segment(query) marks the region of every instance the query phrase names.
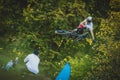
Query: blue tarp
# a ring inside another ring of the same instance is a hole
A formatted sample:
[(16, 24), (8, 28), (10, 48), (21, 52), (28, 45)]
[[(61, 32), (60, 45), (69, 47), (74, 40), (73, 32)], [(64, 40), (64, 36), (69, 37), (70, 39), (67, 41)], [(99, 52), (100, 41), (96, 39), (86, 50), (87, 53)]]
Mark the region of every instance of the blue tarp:
[(67, 63), (66, 64), (59, 74), (58, 75), (55, 80), (69, 80), (70, 76), (70, 72), (71, 70), (70, 65), (71, 64)]

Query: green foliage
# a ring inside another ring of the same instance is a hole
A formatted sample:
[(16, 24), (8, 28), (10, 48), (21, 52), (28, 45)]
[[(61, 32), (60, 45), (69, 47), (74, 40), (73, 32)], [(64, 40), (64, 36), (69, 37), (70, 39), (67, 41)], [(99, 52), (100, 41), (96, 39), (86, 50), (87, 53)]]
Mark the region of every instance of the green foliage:
[(110, 4), (110, 0), (82, 0), (85, 1), (86, 5), (87, 5), (86, 8), (88, 12), (92, 14), (92, 16), (100, 17), (105, 18), (106, 18), (110, 15), (108, 13), (110, 9), (109, 2)]
[[(118, 80), (120, 76), (119, 75), (119, 69), (120, 71), (119, 65), (120, 57), (119, 53), (120, 45), (120, 35), (119, 37), (120, 31), (119, 27), (120, 23), (119, 24), (120, 20), (119, 4), (119, 0), (101, 0), (97, 1), (93, 0), (81, 0), (83, 1), (75, 0), (63, 0), (65, 1), (59, 0), (60, 1), (52, 0), (47, 1), (39, 0), (14, 1), (6, 0), (8, 1), (1, 0), (0, 3), (0, 21), (1, 19), (0, 25), (3, 27), (0, 27), (0, 64), (6, 65), (5, 64), (8, 60), (13, 59), (17, 56), (20, 58), (20, 63), (18, 68), (16, 65), (16, 72), (21, 73), (21, 69), (24, 68), (23, 60), (27, 54), (31, 53), (37, 45), (38, 46), (40, 47), (39, 52), (40, 52), (39, 56), (41, 60), (40, 69), (40, 74), (48, 76), (53, 79), (55, 79), (55, 78), (61, 69), (62, 69), (66, 62), (69, 62), (71, 66), (71, 75), (70, 79), (73, 80)], [(97, 43), (93, 44), (90, 39), (88, 39), (78, 42), (74, 41), (71, 39), (67, 39), (58, 35), (55, 35), (54, 32), (56, 29), (60, 29), (71, 30), (77, 27), (80, 22), (89, 15), (93, 15), (93, 21), (95, 29), (95, 34), (96, 42)]]
[[(120, 60), (120, 54), (119, 56), (118, 52), (119, 54), (118, 49), (120, 49), (119, 40), (118, 32), (119, 30), (118, 31), (119, 20), (118, 16), (115, 15), (120, 13), (119, 12), (115, 12), (111, 11), (110, 15), (111, 17), (107, 19), (103, 20), (102, 20), (99, 32), (95, 35), (99, 36), (97, 37), (99, 41), (97, 43), (95, 46), (96, 46), (96, 48), (98, 55), (94, 56), (97, 58), (95, 60), (97, 63), (98, 66), (94, 69), (93, 74), (96, 74), (95, 76), (97, 79), (111, 79), (118, 80), (119, 74), (118, 69), (119, 71), (119, 65), (118, 61)], [(96, 61), (97, 59), (99, 61)], [(114, 57), (116, 56), (117, 58)], [(116, 78), (114, 77), (117, 76)], [(114, 63), (115, 61), (115, 65)], [(97, 74), (95, 73), (99, 73)], [(117, 52), (114, 52), (115, 51)]]
[[(87, 79), (85, 80), (89, 79), (89, 74), (92, 69), (93, 65), (92, 67), (92, 61), (89, 55), (84, 55), (83, 57), (79, 58), (75, 57), (77, 58), (72, 58), (70, 59), (71, 67), (71, 79), (81, 79), (79, 80), (83, 79), (81, 80)], [(84, 76), (84, 77), (83, 78), (83, 76)]]
[(13, 34), (17, 34), (17, 32), (18, 28), (17, 30), (18, 25), (21, 25), (22, 23), (23, 18), (22, 20), (23, 16), (22, 18), (22, 10), (26, 4), (26, 2), (21, 0), (22, 1), (14, 1), (6, 0), (8, 1), (0, 0), (0, 22), (1, 20), (0, 25), (1, 25), (0, 30), (0, 35), (2, 36), (6, 34), (10, 34), (8, 33)]
[(110, 2), (110, 6), (113, 12), (114, 11), (120, 11), (120, 1), (118, 0), (111, 0)]

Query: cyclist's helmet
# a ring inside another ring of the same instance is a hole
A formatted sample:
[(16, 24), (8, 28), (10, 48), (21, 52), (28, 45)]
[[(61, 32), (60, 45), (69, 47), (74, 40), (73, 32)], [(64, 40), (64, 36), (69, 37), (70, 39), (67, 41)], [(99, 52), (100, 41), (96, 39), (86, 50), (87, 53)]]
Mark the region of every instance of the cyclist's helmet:
[(87, 16), (87, 21), (90, 22), (92, 21), (92, 17), (90, 15), (88, 18)]

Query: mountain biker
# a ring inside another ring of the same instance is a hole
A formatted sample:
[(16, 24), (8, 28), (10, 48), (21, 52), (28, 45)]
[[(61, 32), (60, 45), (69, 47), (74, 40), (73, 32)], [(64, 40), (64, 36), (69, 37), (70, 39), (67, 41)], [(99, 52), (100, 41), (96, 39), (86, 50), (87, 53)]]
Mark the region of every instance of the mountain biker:
[(84, 28), (88, 29), (90, 32), (92, 39), (93, 43), (95, 40), (93, 30), (93, 26), (92, 17), (91, 16), (87, 17), (84, 21), (81, 22), (77, 28), (78, 29), (73, 30), (76, 31), (78, 32), (76, 33), (83, 34), (84, 30)]

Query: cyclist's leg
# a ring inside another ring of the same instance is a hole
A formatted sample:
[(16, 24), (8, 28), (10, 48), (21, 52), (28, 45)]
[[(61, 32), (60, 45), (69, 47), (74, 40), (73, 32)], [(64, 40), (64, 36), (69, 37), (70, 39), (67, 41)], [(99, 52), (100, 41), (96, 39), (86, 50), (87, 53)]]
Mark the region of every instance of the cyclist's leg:
[(78, 34), (83, 34), (84, 31), (83, 28), (78, 28), (77, 31)]

